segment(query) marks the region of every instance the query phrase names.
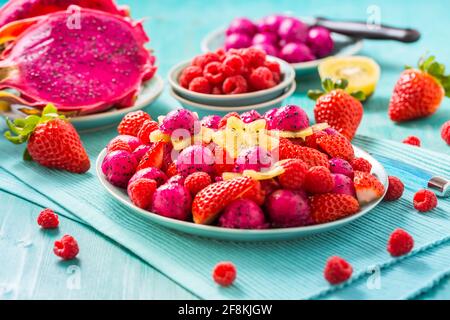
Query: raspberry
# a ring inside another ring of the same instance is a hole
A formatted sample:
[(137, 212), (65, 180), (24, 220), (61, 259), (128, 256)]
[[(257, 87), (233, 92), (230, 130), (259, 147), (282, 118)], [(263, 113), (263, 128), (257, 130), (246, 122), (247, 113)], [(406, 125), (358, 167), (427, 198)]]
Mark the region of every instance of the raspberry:
[(222, 88), (223, 92), (226, 94), (236, 94), (243, 93), (247, 92), (248, 88), (247, 80), (242, 76), (241, 75), (237, 75), (237, 76), (228, 77), (224, 82)]
[(192, 64), (193, 66), (197, 66), (201, 68), (203, 70), (205, 66), (211, 62), (221, 61), (220, 60), (220, 56), (216, 53), (209, 52), (198, 56), (193, 59)]
[(141, 110), (132, 112), (126, 114), (122, 120), (121, 121), (118, 127), (118, 133), (122, 135), (129, 135), (134, 136), (136, 137), (140, 129), (146, 120), (152, 120), (149, 114), (148, 114)]
[(266, 67), (258, 67), (250, 74), (249, 81), (253, 89), (258, 90), (262, 90), (270, 88), (276, 85), (276, 84), (273, 77), (273, 73)]
[(404, 145), (405, 144), (408, 144), (414, 146), (420, 147), (421, 146), (421, 142), (419, 138), (415, 136), (410, 136), (403, 140)]
[(208, 186), (212, 183), (211, 177), (207, 173), (203, 172), (195, 172), (188, 176), (185, 180), (184, 185), (190, 192), (194, 197), (199, 191), (200, 191)]
[(394, 176), (389, 176), (389, 184), (387, 192), (385, 196), (384, 201), (394, 201), (399, 199), (403, 195), (404, 189), (404, 185), (400, 179)]
[(223, 93), (221, 86), (214, 86), (212, 89), (211, 94), (220, 95), (224, 94)]
[(167, 170), (166, 169), (166, 174), (169, 178), (174, 176), (178, 174), (177, 167), (176, 168), (176, 164), (177, 163), (173, 162), (169, 164)]
[(363, 158), (355, 158), (351, 163), (352, 167), (354, 171), (359, 171), (363, 172), (370, 173), (372, 169), (372, 164), (367, 160)]
[(223, 63), (223, 64), (226, 68), (226, 72), (227, 76), (229, 76), (238, 75), (242, 73), (244, 68), (245, 63), (243, 59), (238, 55), (233, 54), (226, 57), (226, 58)]
[(133, 203), (138, 207), (142, 209), (149, 209), (151, 202), (152, 197), (157, 188), (157, 182), (152, 179), (142, 178), (132, 182), (127, 189), (128, 195)]
[(226, 126), (227, 122), (227, 120), (231, 117), (235, 117), (239, 119), (240, 119), (240, 115), (236, 112), (231, 112), (227, 114), (220, 120), (218, 127), (220, 129)]
[(387, 250), (392, 256), (397, 257), (404, 255), (410, 252), (413, 248), (414, 244), (414, 240), (412, 236), (403, 229), (396, 229), (390, 236), (387, 246)]
[(264, 66), (268, 68), (273, 73), (279, 75), (281, 75), (281, 68), (279, 63), (274, 61), (265, 61)]
[(348, 262), (342, 258), (337, 256), (331, 256), (327, 261), (324, 271), (324, 277), (330, 284), (335, 285), (342, 283), (346, 281), (351, 277), (353, 270), (352, 266)]
[(201, 68), (197, 66), (189, 66), (184, 69), (179, 78), (179, 84), (185, 88), (188, 88), (190, 83), (193, 79), (197, 77), (201, 77), (203, 75), (202, 68)]
[(40, 213), (37, 220), (38, 225), (39, 225), (44, 229), (53, 229), (58, 227), (59, 223), (58, 215), (54, 213), (55, 212), (51, 209), (47, 208), (40, 212)]
[(117, 139), (108, 144), (107, 148), (107, 152), (109, 153), (120, 150), (131, 152), (131, 148), (130, 148), (129, 144), (122, 140)]
[(259, 67), (263, 65), (266, 59), (266, 53), (262, 50), (255, 48), (251, 47), (249, 48), (243, 49), (241, 55), (247, 65), (251, 67)]
[(220, 262), (214, 267), (213, 274), (213, 278), (216, 283), (222, 286), (226, 287), (232, 285), (236, 278), (237, 273), (236, 268), (231, 262)]
[(437, 198), (435, 194), (431, 191), (424, 189), (423, 189), (419, 191), (414, 195), (413, 204), (414, 202), (414, 208), (420, 212), (426, 212), (430, 211), (436, 207), (437, 205)]
[(210, 63), (206, 65), (203, 71), (203, 76), (212, 84), (220, 84), (224, 81), (225, 77), (224, 73), (224, 69), (221, 63), (219, 62), (210, 62)]
[(334, 187), (334, 180), (331, 174), (330, 170), (325, 167), (319, 166), (314, 166), (316, 167), (311, 167), (307, 173), (304, 186), (307, 191), (312, 194), (327, 193), (332, 191)]
[(441, 131), (441, 136), (444, 141), (449, 145), (450, 145), (450, 121), (448, 121), (442, 126)]
[(216, 50), (216, 54), (217, 54), (219, 58), (219, 62), (220, 61), (222, 62), (226, 57), (226, 52), (224, 48), (220, 48)]
[(56, 256), (60, 257), (65, 260), (70, 260), (75, 258), (79, 252), (79, 249), (77, 241), (71, 236), (69, 235), (64, 235), (61, 240), (55, 241), (53, 250)]
[(301, 189), (305, 181), (305, 178), (308, 171), (308, 166), (301, 160), (295, 159), (291, 159), (282, 165), (285, 171), (283, 174), (278, 177), (278, 181), (283, 188), (292, 189)]
[(150, 144), (150, 134), (154, 131), (155, 131), (159, 129), (159, 125), (157, 122), (150, 120), (146, 120), (143, 125), (139, 131), (137, 136), (143, 144)]
[(197, 77), (192, 80), (189, 85), (189, 90), (192, 91), (200, 93), (209, 94), (211, 93), (211, 86), (208, 80), (204, 77)]

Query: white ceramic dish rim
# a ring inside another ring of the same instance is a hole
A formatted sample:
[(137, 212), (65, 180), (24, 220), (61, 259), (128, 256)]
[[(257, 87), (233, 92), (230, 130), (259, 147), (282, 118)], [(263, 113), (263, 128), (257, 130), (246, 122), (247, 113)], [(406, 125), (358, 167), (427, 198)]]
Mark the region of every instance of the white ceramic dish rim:
[(231, 95), (222, 95), (206, 94), (194, 92), (187, 89), (178, 84), (177, 80), (179, 76), (183, 69), (187, 67), (191, 62), (191, 60), (185, 61), (178, 64), (171, 68), (169, 72), (168, 79), (170, 85), (176, 90), (182, 92), (187, 95), (196, 96), (200, 98), (217, 100), (224, 101), (231, 101), (236, 99), (240, 99), (257, 97), (263, 95), (269, 94), (276, 91), (286, 87), (295, 79), (295, 71), (289, 63), (276, 57), (267, 56), (267, 60), (276, 61), (282, 66), (281, 70), (288, 70), (290, 71), (283, 74), (283, 80), (277, 85), (269, 89), (261, 90), (248, 93), (235, 94)]
[(160, 75), (156, 74), (149, 82), (144, 85), (142, 90), (145, 91), (147, 85), (155, 86), (156, 88), (152, 88), (157, 94), (152, 95), (130, 107), (121, 109), (116, 109), (109, 111), (99, 113), (90, 115), (81, 116), (70, 118), (70, 121), (75, 124), (82, 124), (80, 123), (96, 120), (103, 119), (107, 117), (118, 115), (123, 115), (129, 112), (139, 110), (146, 106), (149, 102), (153, 101), (160, 96), (163, 91), (164, 87), (164, 81)]
[[(345, 52), (341, 52), (333, 55), (307, 62), (293, 63), (289, 64), (296, 70), (308, 69), (311, 68), (316, 67), (323, 61), (328, 58), (332, 56), (341, 57), (348, 56), (352, 56), (356, 54), (362, 50), (364, 42), (362, 39), (358, 39), (346, 36), (347, 38), (355, 39), (355, 43)], [(226, 28), (222, 27), (211, 32), (205, 36), (205, 37), (201, 42), (201, 52), (209, 52), (213, 49), (209, 45), (212, 39), (216, 38), (220, 35), (225, 33)], [(332, 36), (336, 34), (337, 33), (332, 33)], [(343, 34), (338, 36), (344, 36)], [(286, 63), (283, 59), (282, 61)]]
[[(223, 228), (215, 226), (203, 225), (182, 221), (161, 216), (151, 212), (147, 211), (136, 206), (129, 201), (118, 196), (115, 191), (116, 187), (112, 186), (105, 178), (101, 170), (101, 164), (106, 154), (106, 149), (101, 150), (96, 162), (96, 170), (97, 176), (103, 186), (113, 197), (126, 206), (134, 208), (133, 210), (157, 223), (169, 228), (187, 233), (195, 229), (206, 232), (216, 232), (220, 235), (221, 234), (226, 235), (221, 239), (225, 239), (227, 235), (236, 235), (237, 239), (242, 239), (242, 236), (249, 236), (249, 239), (254, 239), (253, 236), (258, 235), (263, 237), (278, 236), (282, 235), (287, 238), (291, 235), (298, 235), (301, 237), (300, 233), (310, 234), (322, 231), (327, 231), (349, 223), (367, 214), (379, 204), (383, 199), (387, 191), (388, 187), (387, 173), (383, 166), (373, 157), (365, 151), (353, 145), (356, 155), (364, 157), (370, 161), (374, 166), (380, 168), (385, 179), (382, 183), (385, 187), (385, 191), (382, 197), (375, 201), (365, 206), (357, 213), (349, 217), (332, 222), (316, 225), (291, 228), (265, 229), (261, 230), (235, 229)], [(174, 227), (170, 227), (167, 225), (174, 225)]]
[(297, 82), (293, 81), (290, 87), (283, 94), (276, 98), (262, 103), (245, 106), (236, 107), (232, 106), (224, 106), (226, 107), (218, 106), (214, 106), (197, 103), (179, 96), (172, 88), (169, 93), (178, 101), (183, 104), (189, 105), (196, 108), (208, 110), (221, 112), (242, 111), (246, 111), (254, 109), (262, 109), (270, 106), (284, 100), (293, 94), (296, 88), (296, 83)]

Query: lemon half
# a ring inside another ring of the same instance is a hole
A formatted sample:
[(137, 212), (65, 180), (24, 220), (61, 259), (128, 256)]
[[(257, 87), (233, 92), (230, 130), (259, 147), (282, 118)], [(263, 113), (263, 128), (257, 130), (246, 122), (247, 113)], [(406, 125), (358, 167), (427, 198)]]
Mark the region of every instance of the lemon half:
[(375, 90), (380, 77), (380, 66), (371, 58), (360, 56), (352, 56), (350, 57), (331, 57), (324, 60), (318, 67), (320, 78), (321, 76), (322, 81), (326, 78), (331, 78), (334, 82), (340, 79), (344, 79), (348, 80), (349, 84), (345, 91), (351, 93), (361, 91), (366, 95), (366, 97), (370, 96)]

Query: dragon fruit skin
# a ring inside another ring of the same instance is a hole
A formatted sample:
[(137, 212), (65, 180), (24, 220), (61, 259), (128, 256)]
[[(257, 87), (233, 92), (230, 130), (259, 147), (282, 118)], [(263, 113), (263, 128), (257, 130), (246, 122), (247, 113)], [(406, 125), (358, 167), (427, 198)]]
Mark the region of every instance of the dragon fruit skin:
[(141, 144), (140, 140), (136, 137), (129, 135), (118, 135), (110, 141), (107, 147), (108, 149), (108, 146), (119, 140), (125, 142), (129, 146), (131, 151), (135, 151)]
[(155, 180), (158, 186), (159, 186), (165, 183), (168, 179), (168, 178), (165, 173), (160, 170), (160, 169), (152, 167), (142, 169), (136, 172), (131, 178), (128, 183), (128, 186), (135, 181), (143, 178)]
[(269, 225), (266, 220), (264, 213), (260, 207), (254, 202), (250, 200), (246, 199), (241, 199), (234, 201), (227, 206), (219, 219), (219, 226), (226, 228), (243, 229), (265, 229), (269, 227)]
[(2, 27), (8, 23), (15, 21), (34, 17), (47, 14), (58, 11), (64, 11), (71, 5), (77, 5), (84, 8), (88, 8), (108, 12), (112, 14), (124, 16), (129, 16), (129, 9), (125, 6), (117, 6), (113, 0), (9, 0), (0, 10), (0, 27)]
[(278, 109), (274, 116), (268, 121), (268, 128), (273, 129), (285, 131), (298, 131), (309, 127), (309, 119), (305, 111), (301, 107), (294, 105), (288, 105)]
[(284, 189), (280, 189), (272, 193), (266, 200), (265, 206), (271, 222), (272, 226), (276, 228), (284, 228), (297, 227), (311, 225), (313, 222), (311, 215), (311, 209), (306, 195), (304, 192)]
[(70, 25), (68, 21), (73, 21), (72, 12), (58, 12), (9, 24), (0, 30), (0, 44), (11, 39), (10, 35), (20, 32), (0, 63), (0, 70), (4, 72), (0, 78), (0, 89), (11, 88), (20, 92), (23, 97), (9, 96), (14, 102), (40, 108), (52, 102), (60, 111), (83, 114), (93, 113), (105, 110), (113, 106), (122, 107), (132, 106), (143, 81), (154, 75), (156, 69), (153, 65), (154, 59), (144, 45), (149, 40), (141, 24), (110, 13), (71, 6), (78, 10), (80, 27)]
[(178, 109), (170, 112), (163, 119), (159, 129), (165, 134), (171, 135), (175, 130), (179, 129), (183, 129), (188, 131), (190, 135), (194, 135), (198, 133), (200, 129), (200, 125), (197, 123), (199, 120), (197, 115), (191, 111), (187, 109)]
[(339, 194), (343, 194), (352, 196), (356, 198), (356, 191), (354, 185), (353, 180), (347, 176), (342, 174), (332, 174), (333, 179), (335, 185), (333, 190), (332, 193)]
[(208, 128), (215, 130), (217, 130), (219, 126), (219, 124), (222, 118), (218, 115), (209, 115), (204, 117), (203, 117), (201, 121), (201, 125)]
[(240, 173), (246, 170), (252, 170), (260, 172), (266, 170), (270, 169), (273, 163), (273, 159), (271, 154), (259, 146), (255, 146), (242, 150), (239, 154), (235, 162), (235, 167), (234, 171)]
[(315, 56), (321, 58), (327, 56), (331, 54), (334, 48), (334, 42), (332, 38), (329, 30), (323, 27), (314, 27), (309, 30), (308, 35), (306, 42), (311, 49)]
[(134, 174), (138, 164), (136, 160), (132, 154), (126, 151), (118, 150), (107, 154), (103, 160), (101, 168), (103, 173), (108, 181), (115, 186), (122, 188), (126, 188), (129, 181)]
[(255, 110), (251, 110), (243, 113), (240, 115), (241, 120), (245, 123), (250, 123), (254, 121), (258, 120), (262, 118), (260, 114)]
[(187, 188), (182, 185), (178, 184), (170, 183), (172, 184), (165, 184), (157, 189), (153, 195), (152, 202), (151, 211), (162, 216), (179, 220), (186, 221), (190, 218), (191, 214), (191, 207), (192, 199), (190, 194)]
[(205, 172), (209, 174), (213, 174), (215, 170), (214, 167), (215, 157), (211, 150), (206, 147), (199, 145), (193, 145), (183, 150), (178, 156), (176, 164), (177, 170), (180, 175), (186, 177), (192, 173), (197, 172)]
[(333, 158), (329, 161), (330, 165), (330, 169), (331, 173), (337, 174), (341, 174), (346, 176), (353, 180), (354, 176), (354, 171), (350, 163), (343, 159), (339, 158)]

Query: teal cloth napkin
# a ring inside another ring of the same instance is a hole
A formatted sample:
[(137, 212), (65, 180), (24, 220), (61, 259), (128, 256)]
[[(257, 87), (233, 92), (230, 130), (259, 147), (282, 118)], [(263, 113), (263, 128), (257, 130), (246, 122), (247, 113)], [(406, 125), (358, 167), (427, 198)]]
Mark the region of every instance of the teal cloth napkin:
[[(306, 299), (311, 298), (340, 299), (413, 298), (450, 273), (450, 267), (447, 263), (450, 257), (450, 202), (441, 199), (438, 208), (428, 214), (419, 214), (412, 206), (412, 198), (415, 191), (424, 186), (424, 181), (410, 173), (391, 167), (387, 168), (390, 174), (399, 176), (407, 186), (402, 200), (391, 203), (383, 203), (370, 213), (350, 225), (335, 231), (299, 240), (262, 243), (225, 242), (190, 236), (165, 229), (130, 213), (126, 208), (117, 202), (100, 186), (93, 167), (86, 175), (76, 175), (42, 168), (36, 164), (20, 161), (21, 151), (3, 140), (0, 144), (1, 156), (1, 166), (5, 171), (0, 179), (0, 189), (13, 193), (27, 192), (26, 197), (36, 202), (51, 201), (58, 207), (61, 213), (87, 224), (130, 250), (169, 277), (201, 298), (250, 299)], [(449, 156), (392, 142), (359, 136), (355, 140), (355, 144), (370, 152), (401, 160), (439, 175), (449, 176)], [(354, 268), (354, 274), (351, 280), (343, 285), (335, 287), (328, 285), (323, 278), (322, 272), (326, 259), (332, 255), (339, 255), (351, 262)], [(386, 242), (390, 233), (400, 226), (415, 236), (415, 250), (409, 255), (399, 259), (392, 259), (386, 251)], [(233, 261), (238, 267), (238, 280), (234, 286), (225, 289), (217, 287), (211, 280), (211, 270), (215, 263), (223, 260)], [(82, 136), (93, 164), (96, 156), (116, 133), (112, 130)], [(15, 184), (21, 188), (11, 188)]]

